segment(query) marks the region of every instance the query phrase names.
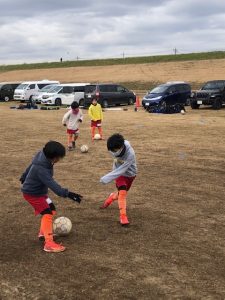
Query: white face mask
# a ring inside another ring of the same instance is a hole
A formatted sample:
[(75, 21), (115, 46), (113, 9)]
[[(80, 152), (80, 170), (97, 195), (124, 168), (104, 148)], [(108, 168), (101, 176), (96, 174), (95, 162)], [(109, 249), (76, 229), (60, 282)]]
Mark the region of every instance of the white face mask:
[(123, 150), (123, 146), (122, 148), (115, 152), (111, 151), (108, 151), (113, 155), (111, 156), (118, 157), (120, 155)]

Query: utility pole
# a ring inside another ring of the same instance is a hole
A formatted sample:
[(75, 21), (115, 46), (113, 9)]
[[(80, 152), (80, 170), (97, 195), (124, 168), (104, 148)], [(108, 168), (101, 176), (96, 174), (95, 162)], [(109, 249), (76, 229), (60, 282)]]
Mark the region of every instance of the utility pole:
[(125, 58), (125, 53), (123, 51), (122, 56), (124, 60)]
[(78, 62), (79, 58), (77, 55), (77, 60)]
[(178, 51), (176, 47), (173, 49), (175, 55), (176, 55)]

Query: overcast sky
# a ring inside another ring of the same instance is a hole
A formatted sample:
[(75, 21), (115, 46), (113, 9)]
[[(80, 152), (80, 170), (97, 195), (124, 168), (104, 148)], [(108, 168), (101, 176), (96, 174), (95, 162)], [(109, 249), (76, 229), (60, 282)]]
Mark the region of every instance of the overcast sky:
[(36, 62), (59, 61), (61, 56), (64, 60), (85, 59), (115, 57), (132, 56), (172, 53), (174, 48), (178, 48), (178, 53), (183, 53), (214, 50), (225, 50), (225, 0), (112, 0), (34, 0), (0, 0), (0, 64)]

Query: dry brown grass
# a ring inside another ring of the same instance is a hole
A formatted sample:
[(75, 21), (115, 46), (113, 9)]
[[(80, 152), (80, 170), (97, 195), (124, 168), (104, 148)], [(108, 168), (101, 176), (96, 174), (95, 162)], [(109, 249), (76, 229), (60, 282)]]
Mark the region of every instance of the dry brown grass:
[(128, 212), (131, 223), (130, 228), (121, 228), (118, 222), (118, 209), (116, 204), (104, 211), (99, 211), (99, 206), (105, 198), (114, 188), (114, 184), (103, 186), (99, 184), (99, 177), (111, 169), (112, 160), (106, 150), (106, 143), (101, 141), (90, 145), (89, 122), (86, 112), (78, 144), (88, 144), (90, 148), (89, 154), (81, 154), (79, 150), (69, 153), (55, 168), (55, 177), (60, 184), (84, 195), (83, 203), (78, 205), (50, 194), (57, 206), (59, 215), (69, 216), (73, 223), (73, 231), (71, 235), (63, 239), (68, 251), (58, 254), (47, 254), (42, 251), (42, 246), (36, 238), (39, 224), (39, 218), (34, 218), (32, 210), (22, 198), (18, 178), (33, 156), (50, 138), (65, 143), (65, 128), (61, 126), (61, 118), (66, 110), (52, 111), (36, 110), (32, 111), (10, 110), (6, 104), (0, 107), (1, 127), (1, 191), (0, 222), (1, 233), (0, 270), (0, 299), (119, 299), (225, 299), (225, 293), (225, 252), (224, 229), (225, 220), (224, 209), (224, 162), (225, 156), (223, 139), (225, 127), (225, 110), (215, 111), (206, 108), (196, 111), (189, 110), (186, 115), (165, 115), (149, 114), (141, 110), (136, 114), (130, 106), (129, 111), (105, 112), (104, 131), (106, 137), (115, 132), (121, 132), (132, 143), (137, 155), (139, 174), (129, 194), (128, 201)]

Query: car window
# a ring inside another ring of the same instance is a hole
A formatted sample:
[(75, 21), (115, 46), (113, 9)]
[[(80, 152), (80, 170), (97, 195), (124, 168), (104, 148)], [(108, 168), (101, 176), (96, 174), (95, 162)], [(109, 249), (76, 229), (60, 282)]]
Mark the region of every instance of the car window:
[(30, 84), (29, 87), (29, 89), (35, 89), (35, 84)]
[(175, 93), (176, 91), (176, 90), (175, 86), (171, 86), (173, 87), (168, 88), (168, 93), (171, 94)]
[(96, 85), (89, 85), (85, 86), (85, 93), (93, 93), (96, 89)]
[(37, 84), (39, 89), (41, 89), (49, 84)]
[(6, 84), (8, 85), (3, 85), (2, 88), (2, 90), (8, 90), (12, 89), (11, 86), (11, 85)]
[(64, 86), (61, 92), (64, 93), (73, 93), (74, 90), (73, 87), (69, 86)]
[(125, 88), (121, 86), (117, 86), (117, 92), (127, 92), (129, 91)]
[(111, 86), (107, 85), (100, 85), (99, 87), (99, 91), (102, 92), (111, 92)]
[(84, 92), (84, 86), (75, 86), (74, 88), (74, 92)]

